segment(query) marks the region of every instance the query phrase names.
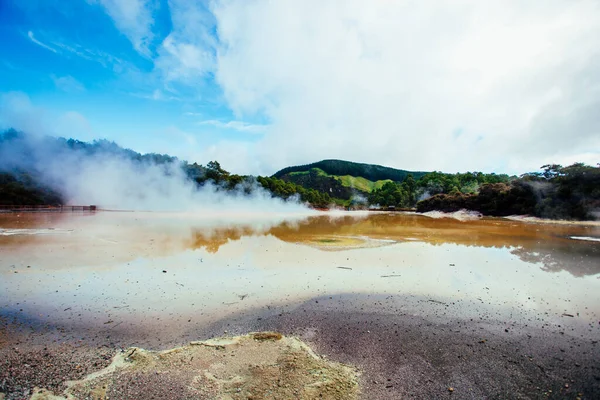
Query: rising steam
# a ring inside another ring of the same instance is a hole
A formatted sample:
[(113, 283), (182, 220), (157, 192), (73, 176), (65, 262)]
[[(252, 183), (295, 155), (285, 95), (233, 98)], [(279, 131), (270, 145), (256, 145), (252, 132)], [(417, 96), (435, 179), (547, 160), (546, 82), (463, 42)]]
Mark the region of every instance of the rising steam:
[(69, 144), (63, 139), (26, 135), (11, 130), (0, 136), (0, 171), (25, 172), (36, 177), (40, 184), (48, 186), (61, 194), (67, 204), (85, 205), (94, 204), (106, 209), (161, 211), (200, 211), (208, 213), (285, 212), (305, 213), (310, 210), (296, 199), (285, 201), (275, 198), (253, 180), (245, 182), (245, 187), (226, 191), (210, 182), (200, 187), (186, 175), (179, 160), (172, 158), (163, 163), (141, 158), (137, 153), (123, 149), (112, 143), (99, 141), (91, 144), (78, 142)]

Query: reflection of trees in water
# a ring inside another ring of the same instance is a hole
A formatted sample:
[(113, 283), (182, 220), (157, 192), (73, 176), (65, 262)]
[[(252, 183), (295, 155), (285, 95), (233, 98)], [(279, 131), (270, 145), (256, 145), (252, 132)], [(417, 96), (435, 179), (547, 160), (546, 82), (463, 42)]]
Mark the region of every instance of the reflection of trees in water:
[(271, 235), (276, 237), (281, 240), (288, 242), (302, 242), (302, 238), (309, 236), (322, 235), (343, 234), (344, 227), (351, 227), (363, 218), (351, 216), (332, 217), (323, 215), (324, 216), (313, 217), (297, 221), (285, 221), (273, 226), (268, 225), (258, 226), (250, 224), (221, 227), (211, 227), (193, 228), (189, 247), (193, 249), (198, 249), (203, 248), (212, 253), (216, 253), (220, 247), (230, 242), (239, 240), (245, 236), (264, 236)]
[(270, 235), (289, 243), (312, 243), (320, 238), (335, 236), (364, 236), (391, 239), (401, 242), (414, 239), (433, 245), (453, 244), (467, 246), (506, 249), (526, 263), (542, 263), (542, 270), (549, 272), (567, 271), (576, 277), (600, 273), (600, 244), (571, 240), (568, 236), (593, 236), (598, 234), (597, 228), (571, 225), (538, 225), (498, 219), (485, 219), (463, 222), (451, 219), (433, 219), (417, 215), (405, 214), (372, 214), (367, 216), (344, 216), (334, 217), (327, 215), (312, 217), (299, 221), (280, 223), (274, 226), (259, 226), (247, 225), (193, 230), (191, 248), (203, 248), (212, 253), (216, 253), (221, 246), (231, 241), (239, 240), (245, 236), (265, 236)]
[(240, 226), (236, 227), (201, 229), (193, 229), (190, 248), (195, 249), (205, 248), (208, 253), (217, 253), (220, 247), (231, 241), (235, 241), (239, 240), (244, 236), (255, 236), (261, 233), (255, 228), (251, 226)]
[(529, 248), (519, 247), (512, 250), (511, 253), (517, 256), (523, 261), (531, 263), (542, 263), (541, 269), (547, 272), (559, 272), (563, 270), (568, 272), (577, 277), (600, 274), (600, 253), (599, 246), (592, 244), (585, 244), (573, 243), (572, 245), (559, 248), (546, 249), (542, 248)]

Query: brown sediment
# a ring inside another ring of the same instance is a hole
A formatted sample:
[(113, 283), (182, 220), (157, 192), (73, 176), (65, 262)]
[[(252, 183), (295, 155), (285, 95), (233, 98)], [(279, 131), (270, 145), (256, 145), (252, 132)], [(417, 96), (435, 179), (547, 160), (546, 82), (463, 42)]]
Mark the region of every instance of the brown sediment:
[(196, 342), (186, 346), (158, 352), (149, 351), (134, 347), (118, 353), (107, 368), (92, 374), (81, 380), (68, 383), (68, 387), (60, 396), (44, 389), (37, 389), (31, 400), (41, 400), (78, 398), (105, 399), (146, 399), (150, 398), (173, 399), (193, 398), (198, 399), (263, 399), (267, 398), (286, 399), (356, 399), (358, 395), (357, 371), (347, 366), (326, 360), (316, 355), (308, 346), (298, 339), (273, 332), (261, 332), (247, 335)]
[(261, 341), (268, 340), (281, 340), (283, 336), (279, 333), (275, 332), (259, 332), (251, 335), (253, 339)]

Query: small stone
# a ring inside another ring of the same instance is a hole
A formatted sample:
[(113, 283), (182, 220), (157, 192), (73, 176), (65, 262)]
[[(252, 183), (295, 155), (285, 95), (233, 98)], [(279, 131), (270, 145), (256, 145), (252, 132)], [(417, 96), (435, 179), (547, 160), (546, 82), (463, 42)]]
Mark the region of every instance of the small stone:
[(451, 394), (454, 390), (454, 388), (453, 387), (449, 387), (448, 390)]
[(563, 386), (568, 389), (569, 388), (569, 384), (567, 383)]

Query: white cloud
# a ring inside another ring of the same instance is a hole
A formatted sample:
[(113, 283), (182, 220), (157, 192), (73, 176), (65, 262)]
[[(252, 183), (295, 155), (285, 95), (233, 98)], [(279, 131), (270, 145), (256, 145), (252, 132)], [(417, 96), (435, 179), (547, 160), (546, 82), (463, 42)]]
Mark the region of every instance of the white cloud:
[(107, 13), (113, 20), (117, 28), (129, 39), (136, 51), (145, 56), (150, 56), (150, 52), (149, 47), (154, 37), (152, 30), (153, 22), (153, 13), (156, 3), (151, 0), (87, 0), (91, 3), (100, 3), (105, 9)]
[(272, 122), (256, 153), (272, 171), (291, 163), (303, 163), (325, 158), (340, 158), (414, 169), (471, 170), (475, 169), (521, 171), (536, 169), (545, 162), (562, 162), (582, 154), (600, 159), (600, 4), (595, 1), (552, 0), (545, 2), (499, 1), (374, 1), (350, 0), (341, 2), (305, 1), (260, 1), (232, 0), (215, 3), (214, 8), (220, 42), (214, 71), (229, 104), (240, 117), (260, 114)]
[(263, 160), (258, 159), (254, 156), (255, 152), (253, 151), (255, 144), (225, 139), (214, 143), (208, 143), (202, 146), (198, 146), (194, 152), (190, 154), (189, 160), (199, 160), (199, 162), (205, 163), (210, 160), (217, 160), (227, 170), (233, 173), (244, 175), (251, 173), (255, 174), (261, 171), (267, 175), (276, 171), (266, 171), (263, 164)]
[(133, 96), (145, 99), (159, 101), (181, 101), (182, 99), (176, 96), (166, 94), (162, 91), (160, 89), (156, 89), (150, 93), (129, 93)]
[[(158, 2), (151, 0), (87, 0), (90, 4), (98, 3), (102, 5), (117, 27), (131, 42), (136, 50), (141, 54), (152, 59), (155, 65), (155, 71), (165, 85), (174, 82), (188, 84), (199, 84), (199, 78), (214, 70), (216, 40), (211, 33), (211, 28), (214, 24), (214, 18), (208, 9), (200, 2), (181, 0), (168, 0), (172, 30), (169, 34), (156, 49), (157, 56), (150, 51), (150, 45), (156, 37), (152, 30), (154, 23), (153, 13), (158, 6)], [(80, 52), (76, 53), (86, 56)]]
[[(202, 90), (213, 76), (223, 90), (225, 101), (235, 114), (233, 121), (220, 121), (204, 114), (202, 124), (264, 134), (256, 145), (240, 144), (234, 160), (249, 160), (248, 173), (268, 173), (285, 166), (328, 158), (339, 158), (411, 169), (456, 171), (473, 169), (518, 172), (537, 169), (543, 163), (600, 159), (600, 17), (600, 3), (594, 0), (550, 0), (542, 2), (525, 2), (518, 0), (425, 0), (418, 2), (399, 0), (356, 0), (334, 1), (308, 0), (213, 0), (208, 11), (204, 2), (167, 0), (173, 29), (151, 55), (148, 48), (153, 40), (153, 13), (158, 3), (151, 0), (87, 0), (102, 4), (116, 24), (140, 53), (154, 59), (155, 69), (151, 79), (136, 81), (145, 91), (138, 96), (156, 100), (178, 100), (168, 93), (186, 93), (185, 101), (218, 96)], [(212, 153), (227, 156), (229, 143), (216, 143)], [(258, 119), (271, 121), (267, 127), (243, 122)], [(30, 33), (31, 41), (46, 47)], [(192, 89), (172, 92), (169, 87)], [(80, 48), (73, 53), (88, 57)]]
[(169, 6), (173, 28), (172, 32), (165, 38), (158, 51), (159, 55), (155, 62), (156, 68), (166, 82), (174, 81), (197, 85), (202, 77), (214, 69), (214, 53), (217, 42), (210, 32), (210, 28), (214, 23), (212, 14), (200, 4), (184, 0), (169, 0)]
[(43, 109), (34, 106), (27, 95), (21, 92), (0, 92), (0, 130), (12, 128), (28, 132), (32, 134), (40, 134), (46, 132), (46, 114)]
[(69, 111), (59, 116), (55, 125), (55, 134), (63, 137), (74, 138), (85, 141), (90, 141), (98, 138), (87, 119), (81, 114), (75, 111)]
[(235, 120), (225, 122), (217, 120), (205, 120), (198, 123), (204, 125), (209, 125), (214, 126), (218, 128), (225, 129), (230, 129), (239, 131), (243, 132), (256, 133), (261, 133), (268, 129), (266, 125), (251, 124), (243, 121), (239, 121)]
[(28, 33), (27, 34), (29, 39), (34, 43), (46, 49), (55, 53), (57, 53), (57, 50), (51, 47), (36, 39), (32, 31), (28, 31)]
[(53, 135), (57, 136), (70, 137), (82, 140), (91, 140), (98, 138), (87, 119), (78, 112), (73, 111), (57, 114), (48, 113), (44, 108), (34, 105), (26, 94), (22, 92), (0, 92), (0, 130), (12, 128), (34, 136)]
[(133, 69), (133, 66), (121, 59), (103, 51), (83, 47), (78, 44), (68, 44), (56, 41), (51, 43), (59, 48), (63, 54), (72, 54), (86, 60), (96, 62), (106, 68), (110, 67), (117, 73), (123, 72), (124, 69)]
[(73, 93), (85, 91), (84, 85), (76, 79), (69, 75), (62, 77), (58, 77), (54, 75), (51, 75), (52, 80), (54, 81), (55, 85), (58, 89), (68, 93)]

